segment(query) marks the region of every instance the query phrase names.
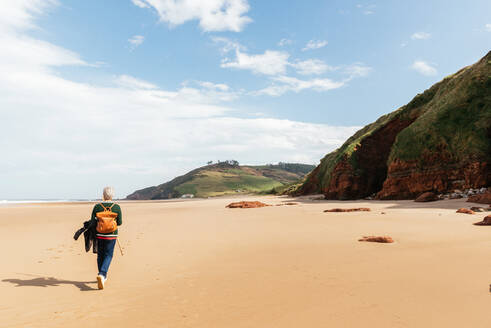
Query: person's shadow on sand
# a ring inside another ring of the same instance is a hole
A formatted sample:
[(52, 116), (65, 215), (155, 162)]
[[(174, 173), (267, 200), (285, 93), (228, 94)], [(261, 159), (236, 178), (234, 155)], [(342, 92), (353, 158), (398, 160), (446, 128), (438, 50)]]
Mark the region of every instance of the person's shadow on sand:
[(58, 286), (62, 284), (69, 284), (73, 285), (77, 287), (82, 291), (86, 291), (97, 290), (96, 288), (92, 288), (86, 284), (97, 283), (96, 281), (78, 281), (60, 280), (53, 277), (39, 277), (41, 278), (25, 279), (4, 279), (1, 281), (11, 283), (17, 285), (14, 287), (28, 286), (45, 287)]

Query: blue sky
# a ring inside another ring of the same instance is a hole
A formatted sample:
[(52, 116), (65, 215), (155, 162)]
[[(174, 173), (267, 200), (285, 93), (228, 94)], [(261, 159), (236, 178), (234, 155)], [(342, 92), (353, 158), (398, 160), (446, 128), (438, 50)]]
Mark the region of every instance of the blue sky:
[(322, 156), (337, 147), (358, 128), (405, 104), (416, 94), (464, 66), (474, 63), (491, 49), (491, 3), (487, 1), (347, 1), (147, 0), (65, 1), (21, 0), (0, 5), (0, 39), (4, 46), (0, 58), (3, 74), (0, 78), (1, 144), (6, 159), (0, 166), (0, 199), (25, 198), (97, 198), (102, 185), (113, 184), (121, 198), (135, 189), (160, 183), (210, 160), (236, 159), (243, 163), (256, 164), (283, 161), (317, 163)]

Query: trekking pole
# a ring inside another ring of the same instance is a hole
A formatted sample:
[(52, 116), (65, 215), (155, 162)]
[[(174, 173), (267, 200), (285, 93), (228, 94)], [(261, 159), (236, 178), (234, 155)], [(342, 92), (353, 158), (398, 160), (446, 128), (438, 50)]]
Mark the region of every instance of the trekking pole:
[(120, 250), (122, 256), (124, 256), (123, 251), (119, 242), (119, 239), (116, 239), (117, 241), (118, 246)]

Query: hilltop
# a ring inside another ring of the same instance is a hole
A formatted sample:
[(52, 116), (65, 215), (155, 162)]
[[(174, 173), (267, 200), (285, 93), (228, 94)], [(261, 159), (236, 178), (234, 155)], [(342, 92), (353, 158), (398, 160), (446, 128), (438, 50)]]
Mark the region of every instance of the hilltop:
[(263, 193), (270, 192), (272, 193), (300, 180), (315, 167), (314, 165), (291, 163), (280, 163), (275, 165), (271, 164), (262, 166), (241, 166), (235, 161), (227, 161), (214, 164), (210, 164), (196, 169), (165, 183), (136, 191), (126, 197), (127, 199), (136, 200), (162, 199), (177, 198), (187, 194), (191, 194), (196, 197), (205, 197), (245, 193)]
[(327, 199), (356, 199), (373, 195), (379, 199), (411, 199), (426, 191), (446, 192), (458, 189), (485, 187), (491, 184), (490, 166), (491, 158), (491, 51), (477, 63), (466, 67), (445, 78), (414, 98), (406, 105), (382, 117), (358, 131), (339, 148), (325, 156), (319, 165), (291, 193), (295, 195), (314, 193), (324, 193)]

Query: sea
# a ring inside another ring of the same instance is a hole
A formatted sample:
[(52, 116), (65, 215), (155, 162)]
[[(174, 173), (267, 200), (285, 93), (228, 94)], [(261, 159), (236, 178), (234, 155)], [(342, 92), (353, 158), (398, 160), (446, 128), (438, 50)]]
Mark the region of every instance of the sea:
[(42, 203), (53, 203), (74, 202), (86, 202), (95, 201), (97, 200), (87, 199), (15, 199), (11, 200), (0, 200), (0, 206), (3, 205), (19, 204)]

